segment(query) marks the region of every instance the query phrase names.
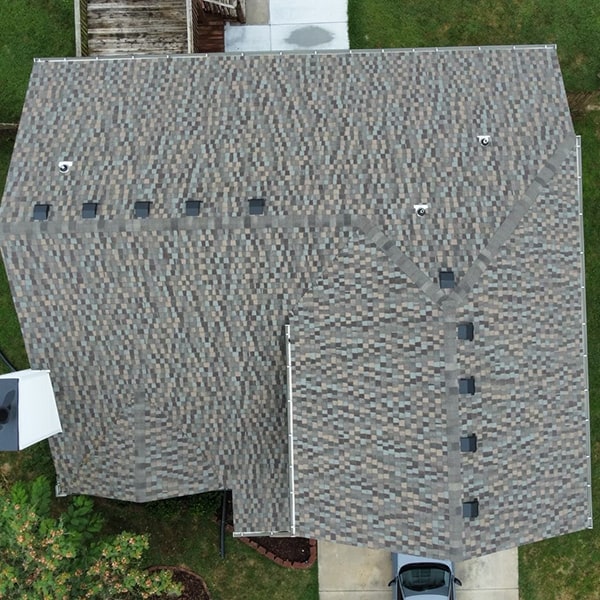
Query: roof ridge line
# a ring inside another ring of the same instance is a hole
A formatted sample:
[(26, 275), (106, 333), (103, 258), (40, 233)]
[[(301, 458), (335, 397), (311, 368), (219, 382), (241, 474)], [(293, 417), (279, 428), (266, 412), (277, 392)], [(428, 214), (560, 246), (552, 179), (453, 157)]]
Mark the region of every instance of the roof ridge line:
[(504, 245), (508, 241), (520, 224), (523, 218), (536, 201), (543, 188), (546, 188), (555, 175), (566, 158), (576, 147), (576, 136), (567, 135), (559, 144), (554, 153), (544, 164), (522, 196), (515, 201), (508, 214), (492, 236), (486, 246), (480, 253), (451, 294), (460, 302), (466, 302), (467, 296)]
[(383, 232), (379, 225), (375, 224), (365, 217), (357, 219), (353, 219), (355, 226), (365, 235), (365, 239), (372, 243), (386, 255), (420, 290), (425, 295), (433, 302), (441, 306), (448, 298), (449, 296), (441, 290), (427, 274), (423, 271), (403, 252), (400, 249), (392, 238)]

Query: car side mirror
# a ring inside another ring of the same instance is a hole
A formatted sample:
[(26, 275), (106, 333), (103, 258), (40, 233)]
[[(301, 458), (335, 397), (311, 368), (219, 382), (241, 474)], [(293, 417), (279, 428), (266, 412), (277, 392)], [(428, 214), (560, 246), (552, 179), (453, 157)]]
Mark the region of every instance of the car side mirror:
[(462, 584), (461, 580), (456, 577), (454, 577), (454, 583), (459, 586), (462, 586)]
[(388, 583), (388, 587), (392, 586), (397, 580), (397, 576), (395, 577)]

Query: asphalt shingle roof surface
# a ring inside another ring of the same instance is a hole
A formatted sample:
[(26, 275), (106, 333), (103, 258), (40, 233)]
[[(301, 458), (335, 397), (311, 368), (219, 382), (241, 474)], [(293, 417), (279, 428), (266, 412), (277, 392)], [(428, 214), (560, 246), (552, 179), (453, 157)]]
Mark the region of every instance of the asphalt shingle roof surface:
[[(554, 46), (316, 54), (175, 57), (35, 62), (0, 214), (3, 253), (32, 368), (51, 368), (64, 433), (50, 441), (62, 491), (142, 501), (227, 487), (233, 490), (236, 531), (295, 531), (300, 535), (460, 559), (584, 528), (590, 524), (588, 424), (578, 152)], [(292, 333), (293, 483), (290, 487), (284, 324), (288, 318)], [(477, 453), (459, 453), (459, 437), (474, 432), (478, 437)], [(49, 221), (31, 221), (33, 206), (41, 201), (51, 204)], [(462, 502), (478, 498), (479, 518), (463, 519)], [(265, 216), (249, 216), (249, 198), (266, 198)], [(456, 288), (440, 290), (439, 269), (455, 272)], [(459, 322), (474, 322), (474, 341), (457, 339)], [(475, 377), (475, 395), (458, 394), (458, 378)], [(97, 219), (81, 219), (83, 202), (99, 202)], [(151, 201), (149, 218), (134, 219), (135, 201)], [(199, 217), (185, 217), (185, 200), (202, 201)], [(67, 175), (58, 171), (58, 161), (74, 162)], [(426, 216), (415, 215), (414, 204), (428, 204)], [(476, 136), (489, 135), (492, 143), (481, 147)]]

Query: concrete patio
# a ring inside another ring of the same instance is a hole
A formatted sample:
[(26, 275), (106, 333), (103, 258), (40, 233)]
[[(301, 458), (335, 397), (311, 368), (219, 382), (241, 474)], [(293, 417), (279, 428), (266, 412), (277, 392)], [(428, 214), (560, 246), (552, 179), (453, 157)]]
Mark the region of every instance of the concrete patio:
[(234, 23), (227, 23), (225, 31), (225, 50), (231, 52), (263, 51), (349, 49), (347, 26), (347, 0), (330, 0), (326, 3), (315, 0), (249, 0), (247, 4), (247, 23), (243, 25)]

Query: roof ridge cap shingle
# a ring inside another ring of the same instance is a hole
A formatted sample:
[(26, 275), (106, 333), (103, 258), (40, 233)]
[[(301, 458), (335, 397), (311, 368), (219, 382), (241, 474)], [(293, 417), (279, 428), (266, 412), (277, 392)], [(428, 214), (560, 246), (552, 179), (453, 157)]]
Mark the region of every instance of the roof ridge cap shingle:
[(557, 147), (553, 155), (548, 159), (529, 185), (521, 197), (517, 198), (503, 221), (496, 230), (485, 247), (462, 278), (452, 293), (461, 302), (465, 302), (468, 296), (487, 268), (516, 230), (524, 217), (536, 201), (543, 188), (547, 187), (558, 171), (560, 167), (569, 154), (576, 149), (576, 136), (567, 135)]

